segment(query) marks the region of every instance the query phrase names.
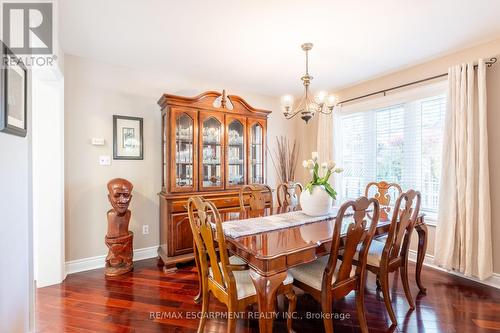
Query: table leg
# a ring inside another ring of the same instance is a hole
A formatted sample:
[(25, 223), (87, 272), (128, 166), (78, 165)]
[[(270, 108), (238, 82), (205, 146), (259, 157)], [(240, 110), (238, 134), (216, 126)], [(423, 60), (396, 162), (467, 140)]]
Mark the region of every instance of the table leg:
[(417, 230), (418, 236), (418, 247), (417, 254), (416, 271), (415, 276), (417, 285), (421, 292), (425, 293), (426, 289), (423, 285), (421, 279), (421, 273), (426, 253), (427, 245), (427, 241), (428, 231), (427, 227), (422, 218), (422, 220), (415, 227), (416, 232)]
[(287, 272), (281, 272), (271, 276), (262, 276), (251, 268), (250, 273), (251, 277), (257, 292), (258, 304), (260, 314), (259, 323), (259, 333), (272, 333), (273, 321), (275, 314), (276, 293), (278, 289), (287, 276)]

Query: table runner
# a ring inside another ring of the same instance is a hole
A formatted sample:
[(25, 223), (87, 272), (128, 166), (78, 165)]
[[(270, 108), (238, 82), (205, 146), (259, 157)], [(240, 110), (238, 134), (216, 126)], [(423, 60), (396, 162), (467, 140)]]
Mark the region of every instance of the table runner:
[(294, 211), (281, 214), (271, 215), (260, 217), (239, 220), (224, 222), (222, 225), (225, 236), (232, 238), (236, 238), (280, 229), (293, 227), (316, 222), (322, 221), (336, 217), (338, 211), (338, 207), (333, 207), (331, 211), (328, 215), (320, 216), (311, 216), (307, 215), (301, 211)]

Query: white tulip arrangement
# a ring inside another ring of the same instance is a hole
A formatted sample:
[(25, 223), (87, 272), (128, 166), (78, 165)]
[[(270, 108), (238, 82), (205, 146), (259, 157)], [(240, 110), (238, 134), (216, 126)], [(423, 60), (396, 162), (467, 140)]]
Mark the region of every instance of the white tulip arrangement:
[[(313, 178), (305, 187), (305, 189), (312, 193), (313, 187), (316, 186), (322, 186), (331, 198), (332, 197), (335, 201), (337, 193), (333, 188), (328, 182), (330, 177), (333, 173), (339, 173), (343, 172), (343, 168), (337, 168), (335, 162), (333, 161), (324, 162), (320, 164), (318, 160), (318, 152), (312, 152), (312, 158), (308, 160), (304, 160), (302, 164), (304, 168), (308, 169), (311, 173)], [(323, 177), (320, 176), (320, 167), (323, 172)]]

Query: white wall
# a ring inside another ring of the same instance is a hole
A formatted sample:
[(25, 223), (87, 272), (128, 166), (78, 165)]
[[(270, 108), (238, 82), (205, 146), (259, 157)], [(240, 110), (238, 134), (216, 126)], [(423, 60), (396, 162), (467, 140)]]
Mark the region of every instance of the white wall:
[(28, 97), (28, 137), (20, 137), (0, 132), (0, 269), (0, 332), (6, 332), (13, 333), (30, 331), (30, 308), (33, 302), (32, 219), (31, 194), (31, 118), (30, 101)]
[(64, 264), (65, 260), (64, 231), (64, 112), (63, 108), (64, 96), (64, 83), (62, 75), (57, 68), (33, 69), (33, 207), (34, 233), (34, 262), (35, 278), (38, 288), (59, 283), (65, 278)]
[[(294, 136), (294, 121), (286, 121), (279, 112), (279, 99), (245, 92), (213, 82), (195, 82), (173, 77), (161, 77), (156, 74), (119, 67), (75, 56), (65, 55), (65, 142), (66, 260), (70, 261), (104, 255), (108, 252), (103, 240), (107, 229), (106, 213), (110, 206), (107, 200), (106, 182), (113, 178), (120, 177), (128, 179), (135, 185), (131, 204), (132, 216), (130, 228), (135, 233), (134, 244), (135, 249), (157, 246), (159, 241), (159, 213), (157, 193), (161, 190), (161, 114), (157, 101), (164, 92), (188, 96), (193, 96), (207, 90), (221, 90), (225, 88), (228, 94), (240, 95), (252, 106), (274, 111), (269, 118), (268, 127), (268, 138), (273, 149), (276, 135)], [(112, 118), (114, 114), (140, 117), (144, 118), (144, 161), (113, 160), (111, 166), (98, 166), (99, 155), (112, 155)], [(274, 169), (269, 160), (268, 167), (268, 183), (274, 186), (276, 182)], [(91, 146), (90, 141), (92, 137), (104, 138), (106, 142), (102, 147)], [(142, 224), (149, 224), (150, 235), (142, 235)]]

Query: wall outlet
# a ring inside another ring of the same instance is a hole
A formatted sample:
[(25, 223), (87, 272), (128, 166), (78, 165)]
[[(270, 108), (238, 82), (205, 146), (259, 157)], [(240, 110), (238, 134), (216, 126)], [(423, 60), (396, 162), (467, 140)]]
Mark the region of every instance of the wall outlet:
[(148, 235), (149, 233), (149, 225), (143, 225), (142, 227), (142, 231), (143, 235)]
[(99, 156), (99, 165), (103, 166), (107, 166), (111, 165), (111, 157), (108, 155), (103, 155)]

